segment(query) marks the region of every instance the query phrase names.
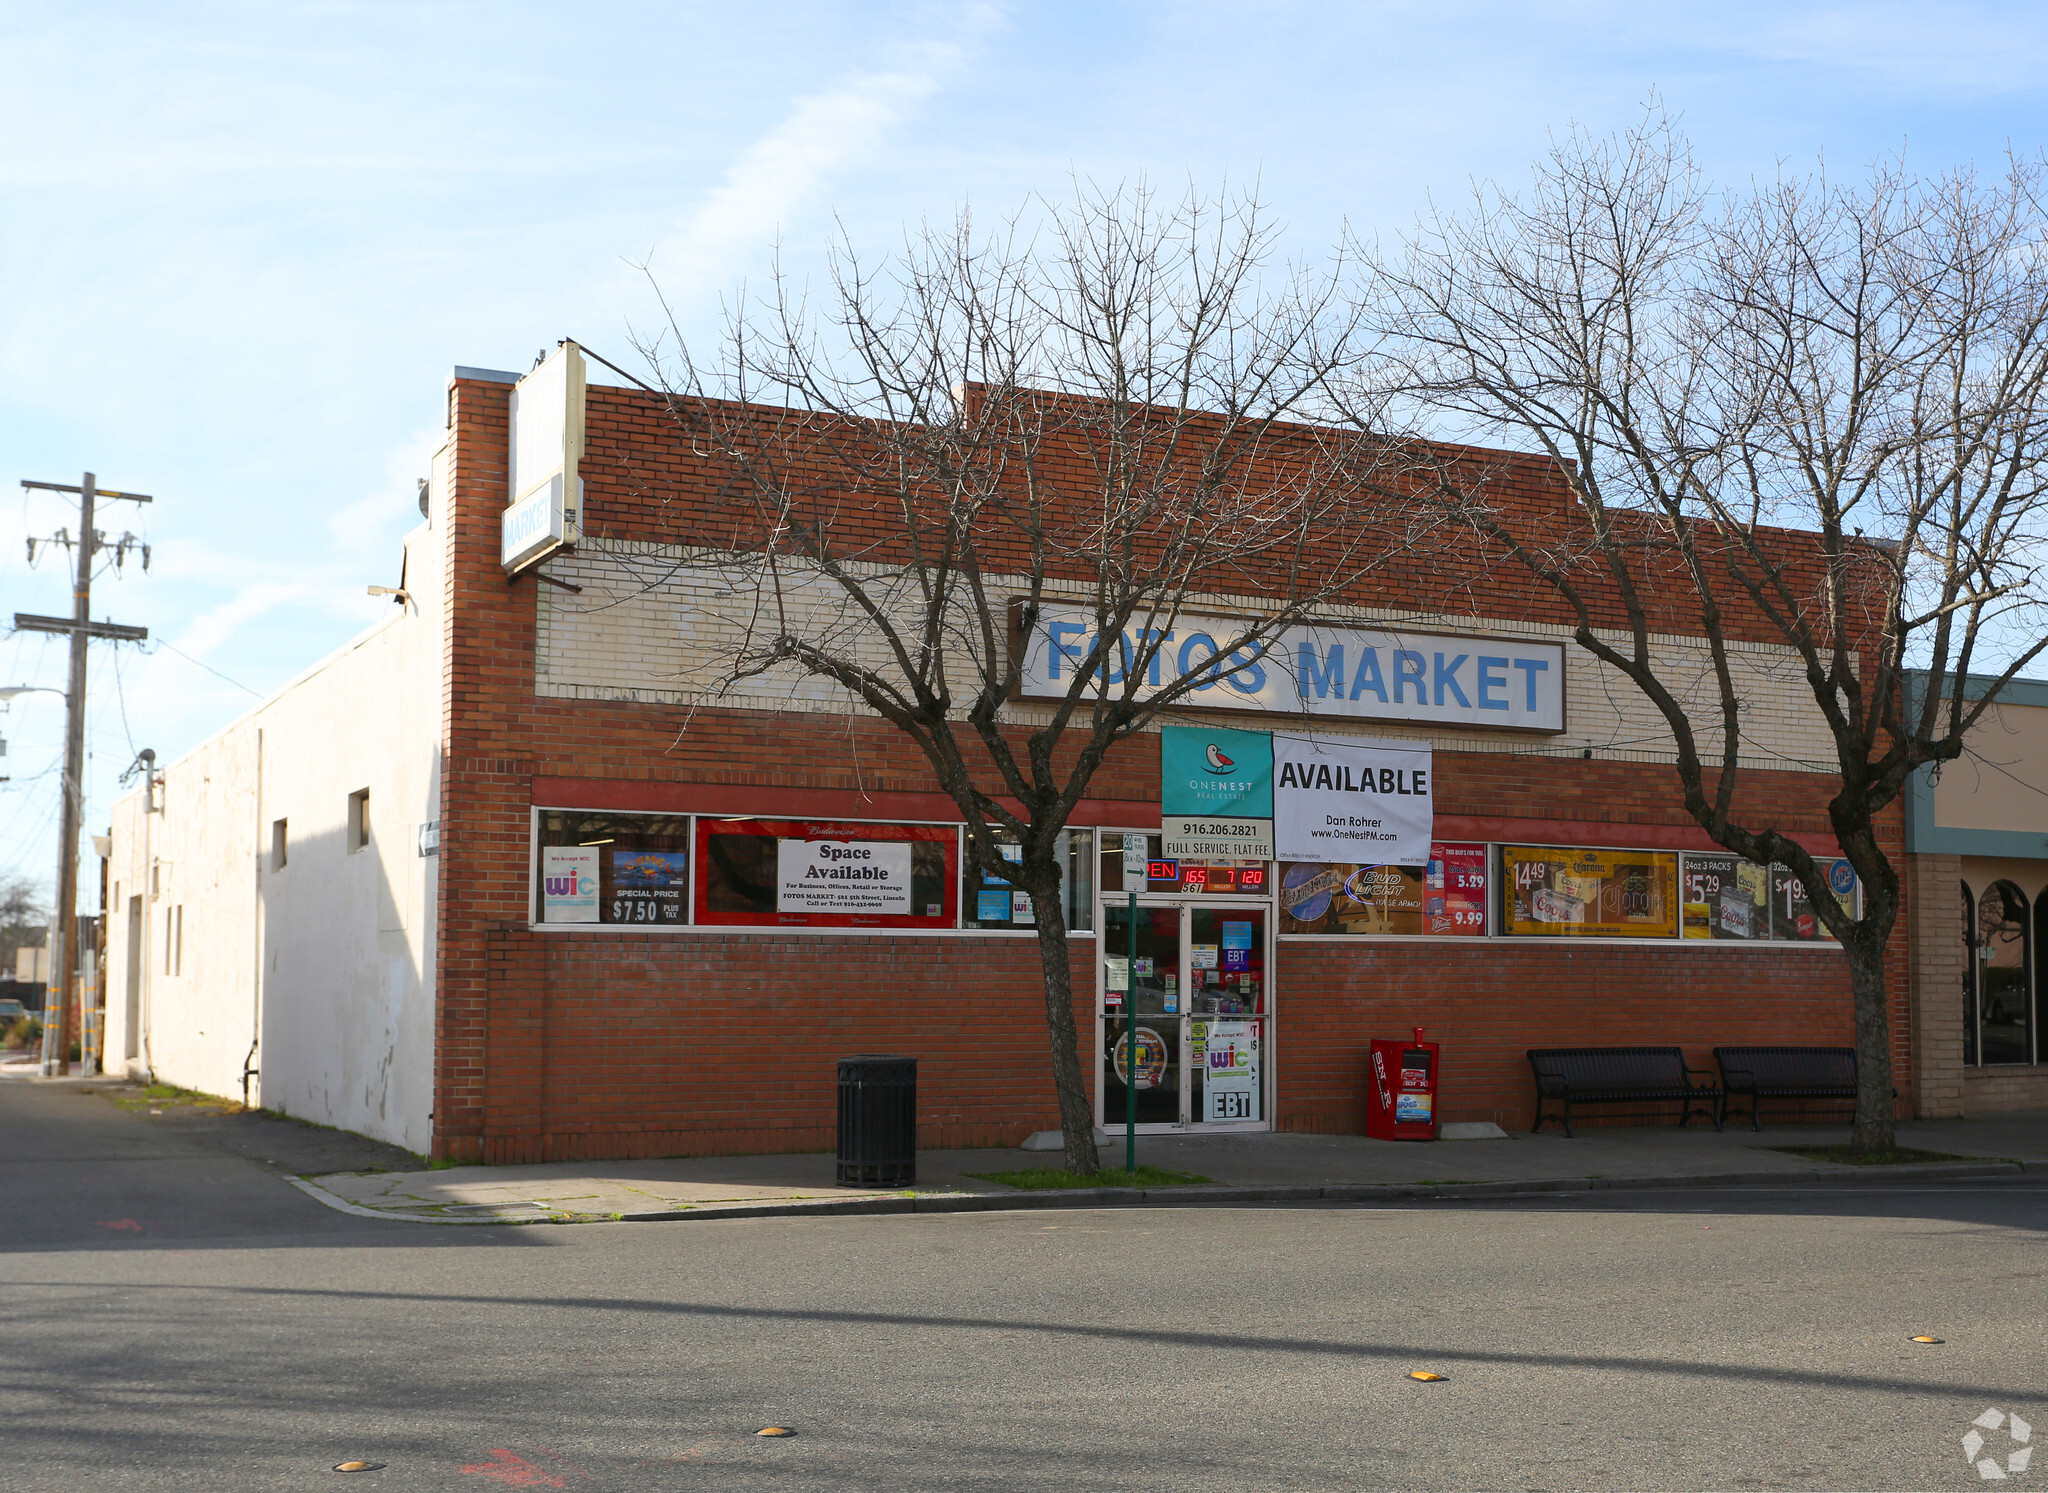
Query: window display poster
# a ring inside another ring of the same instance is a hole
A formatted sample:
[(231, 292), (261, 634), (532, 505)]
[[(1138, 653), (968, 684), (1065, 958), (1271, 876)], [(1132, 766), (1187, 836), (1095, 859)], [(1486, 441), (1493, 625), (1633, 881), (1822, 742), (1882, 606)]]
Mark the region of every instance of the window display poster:
[(679, 923), (683, 922), (689, 858), (684, 851), (614, 849), (611, 853), (611, 891), (607, 921), (618, 923)]
[(976, 894), (976, 911), (975, 916), (978, 921), (1009, 921), (1011, 908), (1011, 892), (982, 890)]
[(1677, 854), (1636, 850), (1593, 850), (1504, 846), (1502, 852), (1507, 932), (1516, 935), (1598, 937), (1676, 937), (1678, 933)]
[[(1012, 865), (1021, 866), (1023, 848), (1021, 844), (999, 843), (996, 848), (1004, 861)], [(1013, 883), (1008, 879), (988, 871), (983, 872), (983, 882), (985, 886), (1009, 886)]]
[(543, 882), (542, 921), (549, 923), (595, 923), (600, 921), (600, 876), (598, 848), (545, 846), (541, 849)]
[(1428, 863), (1422, 867), (1298, 862), (1284, 863), (1281, 869), (1281, 932), (1372, 935), (1480, 936), (1485, 933), (1488, 874), (1486, 845), (1432, 843)]
[(1255, 1121), (1261, 1118), (1260, 1091), (1260, 1021), (1214, 1021), (1209, 1024), (1196, 1056), (1203, 1062), (1203, 1118), (1207, 1121)]
[(777, 841), (778, 911), (783, 912), (911, 916), (912, 845), (899, 841), (782, 838)]
[(1683, 857), (1682, 876), (1684, 936), (1688, 938), (1763, 940), (1770, 938), (1769, 869), (1730, 854), (1687, 854)]
[(1223, 970), (1241, 972), (1251, 969), (1252, 939), (1252, 925), (1250, 921), (1237, 921), (1225, 920), (1221, 926), (1220, 942)]
[[(1777, 939), (1795, 941), (1834, 941), (1834, 936), (1815, 913), (1803, 884), (1787, 867), (1774, 864), (1770, 869), (1772, 888), (1771, 910), (1774, 935)], [(1839, 904), (1853, 915), (1856, 907), (1857, 880), (1853, 868), (1845, 858), (1820, 862)]]

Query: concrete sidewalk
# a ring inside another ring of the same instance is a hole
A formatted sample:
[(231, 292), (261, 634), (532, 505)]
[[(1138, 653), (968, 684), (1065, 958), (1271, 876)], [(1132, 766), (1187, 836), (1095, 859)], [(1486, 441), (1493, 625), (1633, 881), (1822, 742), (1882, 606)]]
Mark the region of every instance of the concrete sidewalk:
[[(2048, 1112), (1968, 1120), (1907, 1122), (1899, 1126), (1899, 1145), (1973, 1159), (1909, 1167), (1861, 1168), (1807, 1160), (1775, 1148), (1841, 1143), (1847, 1126), (1787, 1126), (1714, 1133), (1709, 1126), (1580, 1126), (1576, 1140), (1557, 1132), (1428, 1144), (1385, 1142), (1352, 1136), (1241, 1134), (1141, 1137), (1139, 1162), (1209, 1176), (1211, 1185), (1153, 1189), (1019, 1191), (974, 1175), (1060, 1165), (1059, 1155), (996, 1149), (921, 1152), (914, 1189), (868, 1190), (835, 1187), (833, 1155), (808, 1154), (543, 1164), (323, 1175), (295, 1184), (342, 1211), (432, 1223), (569, 1222), (863, 1212), (955, 1211), (1141, 1202), (1170, 1203), (1341, 1200), (1695, 1183), (1795, 1183), (1909, 1175), (1959, 1176), (2048, 1170)], [(1114, 1134), (1102, 1151), (1105, 1165), (1121, 1166), (1123, 1138)]]

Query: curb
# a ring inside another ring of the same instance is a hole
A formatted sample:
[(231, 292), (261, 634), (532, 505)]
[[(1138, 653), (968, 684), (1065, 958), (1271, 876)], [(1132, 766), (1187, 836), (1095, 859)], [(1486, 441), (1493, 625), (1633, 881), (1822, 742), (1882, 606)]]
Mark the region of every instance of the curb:
[(1567, 1192), (1633, 1191), (1739, 1187), (1835, 1187), (1879, 1180), (1964, 1180), (2048, 1173), (2048, 1160), (1908, 1164), (1878, 1168), (1832, 1167), (1828, 1169), (1630, 1177), (1603, 1176), (1451, 1183), (1346, 1183), (1256, 1186), (1204, 1185), (1163, 1188), (1105, 1188), (1006, 1193), (933, 1193), (662, 1209), (598, 1216), (499, 1218), (433, 1216), (369, 1208), (347, 1201), (308, 1180), (289, 1176), (282, 1179), (331, 1209), (353, 1216), (399, 1222), (451, 1226), (526, 1226), (558, 1223), (671, 1222), (782, 1217), (839, 1217), (1144, 1206), (1205, 1206), (1255, 1203), (1366, 1202), (1552, 1195)]

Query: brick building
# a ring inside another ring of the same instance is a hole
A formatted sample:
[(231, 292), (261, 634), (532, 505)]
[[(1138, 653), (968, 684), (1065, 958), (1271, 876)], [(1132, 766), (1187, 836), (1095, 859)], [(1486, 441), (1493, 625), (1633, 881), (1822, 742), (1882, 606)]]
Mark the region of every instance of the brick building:
[[(510, 579), (503, 562), (538, 460), (512, 431), (514, 384), (531, 404), (538, 377), (458, 368), (447, 389), (448, 422), (387, 620), (179, 761), (116, 808), (108, 1060), (450, 1157), (494, 1161), (820, 1149), (832, 1144), (834, 1059), (861, 1050), (918, 1056), (923, 1145), (1008, 1145), (1057, 1124), (1029, 899), (964, 873), (958, 812), (905, 738), (821, 682), (775, 673), (714, 689), (710, 667), (752, 602), (700, 558), (715, 473), (642, 391), (583, 383), (560, 353), (576, 435), (571, 544)], [(1423, 1025), (1445, 1048), (1441, 1119), (1530, 1123), (1529, 1046), (1675, 1042), (1705, 1066), (1716, 1043), (1850, 1043), (1848, 971), (1792, 879), (1719, 853), (1683, 813), (1660, 718), (1577, 648), (1555, 597), (1494, 574), (1458, 609), (1419, 614), (1390, 595), (1349, 597), (1303, 647), (1289, 711), (1249, 695), (1171, 724), (1427, 750), (1432, 791), (1428, 865), (1168, 853), (1158, 733), (1114, 750), (1071, 821), (1065, 890), (1076, 1012), (1099, 1113), (1121, 1113), (1125, 998), (1144, 1021), (1136, 1062), (1146, 1123), (1348, 1133), (1363, 1128), (1367, 1042)], [(1825, 809), (1831, 748), (1796, 667), (1759, 625), (1735, 641), (1751, 744), (1742, 793), (1818, 855), (1835, 855)], [(1917, 945), (1955, 955), (1915, 895), (1892, 943), (1894, 1061), (1905, 1113), (1914, 1112), (1931, 1037), (1955, 1028), (1956, 971), (1910, 972)], [(1364, 656), (1406, 640), (1435, 694), (1362, 682)], [(882, 886), (861, 896), (791, 890), (835, 856), (856, 856)], [(1530, 503), (1565, 505), (1543, 462), (1499, 455)], [(1214, 1077), (1206, 1048), (1256, 1048), (1250, 1071)], [(1676, 632), (1659, 640), (1674, 662), (1705, 654)], [(1140, 896), (1138, 960), (1127, 954), (1131, 894)], [(1903, 811), (1883, 826), (1888, 851), (1905, 851)], [(1260, 599), (1216, 595), (1219, 613)]]

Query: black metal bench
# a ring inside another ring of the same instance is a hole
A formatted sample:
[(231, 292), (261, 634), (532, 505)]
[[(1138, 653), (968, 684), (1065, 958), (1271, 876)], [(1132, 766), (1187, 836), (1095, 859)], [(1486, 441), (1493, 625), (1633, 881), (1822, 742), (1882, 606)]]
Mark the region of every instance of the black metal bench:
[(1573, 1136), (1572, 1109), (1575, 1104), (1680, 1102), (1682, 1109), (1679, 1124), (1682, 1129), (1692, 1115), (1695, 1101), (1708, 1101), (1702, 1112), (1719, 1132), (1722, 1122), (1716, 1106), (1724, 1096), (1720, 1085), (1695, 1083), (1695, 1077), (1712, 1078), (1708, 1071), (1689, 1068), (1680, 1047), (1603, 1047), (1527, 1050), (1537, 1089), (1537, 1117), (1531, 1133), (1542, 1129), (1545, 1101), (1562, 1102), (1562, 1120), (1567, 1136)]
[(1857, 1093), (1858, 1066), (1855, 1050), (1850, 1047), (1718, 1047), (1713, 1050), (1722, 1075), (1724, 1121), (1736, 1096), (1747, 1096), (1753, 1130), (1761, 1130), (1758, 1109), (1763, 1099), (1826, 1099), (1854, 1101)]

